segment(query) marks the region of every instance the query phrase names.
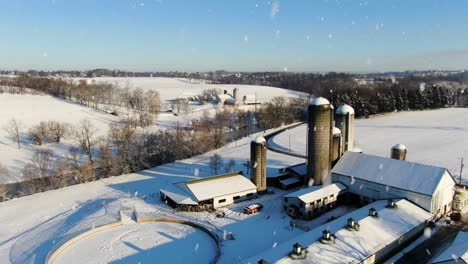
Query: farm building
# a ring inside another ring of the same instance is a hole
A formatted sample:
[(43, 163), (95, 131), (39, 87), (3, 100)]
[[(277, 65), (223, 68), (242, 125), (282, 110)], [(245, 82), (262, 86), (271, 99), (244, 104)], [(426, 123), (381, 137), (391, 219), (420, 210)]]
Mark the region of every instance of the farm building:
[(302, 163), (283, 168), (278, 169), (276, 173), (268, 173), (267, 184), (269, 186), (273, 186), (283, 190), (287, 190), (293, 188), (298, 187), (304, 184), (304, 179), (307, 167), (306, 163)]
[(343, 194), (347, 188), (339, 182), (334, 184), (308, 187), (283, 196), (283, 207), (287, 214), (291, 216), (306, 219), (310, 219), (320, 215), (325, 212), (335, 207), (339, 195)]
[(388, 199), (405, 198), (437, 216), (445, 215), (451, 211), (455, 185), (455, 181), (447, 169), (423, 164), (387, 158), (352, 152), (346, 152), (341, 158), (332, 170), (332, 177), (334, 182), (339, 182), (348, 187), (348, 191), (358, 195), (363, 199), (370, 201), (382, 199)]
[(243, 176), (241, 172), (236, 172), (227, 174), (220, 175), (182, 182), (176, 183), (160, 190), (161, 199), (174, 208), (182, 210), (195, 210), (193, 211), (208, 210), (229, 205), (233, 203), (253, 198), (257, 195), (257, 186), (253, 184), (250, 180)]
[(468, 232), (459, 232), (455, 239), (449, 247), (431, 262), (434, 264), (468, 264)]
[(433, 219), (433, 215), (414, 204), (404, 199), (394, 200), (391, 208), (388, 200), (376, 201), (363, 207), (285, 242), (280, 244), (249, 259), (246, 263), (256, 263), (262, 260), (266, 263), (292, 264), (311, 263), (329, 264), (342, 263), (378, 263), (404, 247), (423, 232), (429, 221)]

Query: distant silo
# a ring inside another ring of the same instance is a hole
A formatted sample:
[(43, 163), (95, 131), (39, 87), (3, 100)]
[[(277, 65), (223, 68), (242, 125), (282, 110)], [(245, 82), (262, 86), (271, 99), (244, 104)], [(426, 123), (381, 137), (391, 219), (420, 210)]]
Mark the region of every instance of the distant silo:
[(341, 156), (342, 152), (342, 139), (341, 130), (335, 127), (333, 127), (332, 134), (332, 147), (331, 162), (333, 163), (337, 161)]
[(251, 142), (251, 179), (253, 183), (257, 186), (257, 192), (264, 192), (267, 188), (266, 170), (267, 156), (267, 151), (266, 142), (265, 138), (260, 136)]
[(354, 147), (354, 118), (355, 114), (354, 109), (350, 106), (345, 104), (339, 107), (336, 112), (336, 116), (335, 121), (336, 127), (340, 129), (342, 134), (343, 142), (342, 154), (347, 151), (353, 151)]
[(236, 87), (235, 89), (234, 87), (233, 94), (234, 99), (237, 99), (235, 100), (240, 101), (239, 89)]
[(391, 158), (393, 159), (402, 160), (406, 160), (407, 150), (405, 146), (406, 145), (400, 144), (396, 144), (398, 145), (394, 145), (391, 149)]
[(312, 100), (308, 107), (308, 133), (307, 152), (308, 156), (307, 165), (306, 184), (312, 185), (311, 179), (313, 179), (313, 185), (319, 185), (323, 184), (324, 180), (327, 180), (331, 165), (332, 134), (333, 122), (333, 107), (327, 99), (320, 97)]

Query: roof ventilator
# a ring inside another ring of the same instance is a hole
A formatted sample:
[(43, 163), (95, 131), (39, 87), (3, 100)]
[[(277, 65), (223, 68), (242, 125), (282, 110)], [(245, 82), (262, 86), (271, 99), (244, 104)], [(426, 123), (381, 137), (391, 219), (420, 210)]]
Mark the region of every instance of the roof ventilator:
[(394, 200), (390, 199), (390, 201), (389, 199), (386, 207), (392, 209), (397, 209), (397, 206)]
[(322, 235), (320, 239), (320, 242), (324, 244), (330, 244), (335, 243), (335, 239), (336, 239), (335, 235), (331, 234), (329, 230), (327, 229), (326, 229), (322, 231)]
[(293, 250), (289, 255), (290, 258), (295, 259), (305, 259), (307, 255), (307, 249), (302, 247), (299, 243), (295, 243), (293, 246)]
[(378, 213), (376, 209), (374, 208), (370, 208), (369, 211), (369, 216), (376, 217), (378, 217)]
[(350, 231), (359, 231), (360, 226), (359, 223), (352, 218), (349, 218), (347, 221), (346, 229)]

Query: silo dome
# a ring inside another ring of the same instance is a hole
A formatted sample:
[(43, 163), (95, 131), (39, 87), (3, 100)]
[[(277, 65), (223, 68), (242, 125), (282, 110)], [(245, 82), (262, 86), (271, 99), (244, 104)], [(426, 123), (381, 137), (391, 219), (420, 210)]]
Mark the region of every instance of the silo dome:
[(393, 146), (392, 149), (395, 149), (402, 150), (406, 149), (406, 146), (402, 144), (397, 144)]
[(332, 133), (334, 134), (332, 135), (341, 134), (341, 130), (339, 128), (335, 127), (333, 127)]
[(343, 105), (342, 105), (336, 110), (336, 114), (355, 114), (354, 109), (350, 106), (346, 104)]
[(256, 137), (253, 141), (256, 143), (261, 143), (266, 142), (266, 139), (264, 137), (260, 136)]
[(310, 103), (310, 105), (326, 105), (331, 103), (326, 99), (322, 97), (316, 97), (318, 98), (314, 98)]

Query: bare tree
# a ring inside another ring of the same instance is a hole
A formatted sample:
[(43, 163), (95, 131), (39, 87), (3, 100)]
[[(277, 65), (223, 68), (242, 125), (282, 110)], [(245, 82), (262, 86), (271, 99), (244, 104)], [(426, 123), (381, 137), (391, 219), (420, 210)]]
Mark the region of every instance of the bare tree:
[(31, 160), (34, 167), (37, 171), (38, 172), (38, 176), (43, 179), (51, 175), (52, 169), (52, 164), (53, 166), (52, 159), (53, 153), (51, 150), (45, 149), (38, 149), (40, 150), (36, 150)]
[(95, 162), (93, 160), (92, 154), (95, 144), (96, 146), (97, 140), (95, 134), (97, 130), (96, 129), (91, 123), (88, 119), (83, 119), (80, 123), (74, 132), (75, 136), (75, 138), (79, 146), (88, 156), (89, 162), (91, 163)]
[(59, 143), (62, 138), (66, 135), (69, 129), (69, 125), (66, 123), (55, 121), (49, 121), (47, 124), (50, 135), (53, 139), (55, 142)]
[(39, 174), (37, 170), (33, 164), (32, 163), (28, 163), (22, 168), (21, 172), (23, 179), (26, 179), (29, 184), (28, 183), (29, 187), (26, 191), (25, 189), (25, 194), (36, 193), (37, 191), (37, 187), (36, 180), (39, 176)]
[(42, 121), (40, 123), (32, 127), (28, 130), (28, 138), (33, 142), (38, 145), (42, 145), (48, 140), (49, 136), (49, 130), (46, 122)]
[(4, 164), (0, 163), (0, 179), (4, 179), (9, 177), (9, 172), (8, 168), (3, 165)]
[(110, 145), (106, 143), (107, 144), (100, 144), (99, 147), (99, 155), (97, 158), (97, 166), (102, 169), (105, 177), (110, 177), (115, 171), (115, 159), (111, 151), (111, 147)]
[(228, 163), (226, 164), (225, 169), (226, 173), (232, 172), (234, 169), (235, 165), (235, 161), (234, 159), (230, 159)]
[(56, 161), (53, 165), (52, 171), (50, 176), (49, 176), (52, 187), (52, 188), (56, 189), (64, 187), (66, 185), (65, 181), (67, 173), (69, 173), (69, 163), (67, 159), (63, 158), (60, 158), (56, 160)]
[(18, 149), (20, 149), (21, 148), (20, 143), (20, 131), (22, 127), (22, 123), (14, 118), (10, 120), (4, 128), (4, 130), (8, 133), (14, 138), (17, 143)]
[(216, 174), (218, 174), (219, 169), (221, 169), (223, 165), (223, 161), (221, 156), (217, 154), (214, 154), (211, 158), (210, 156), (209, 166), (213, 171)]

